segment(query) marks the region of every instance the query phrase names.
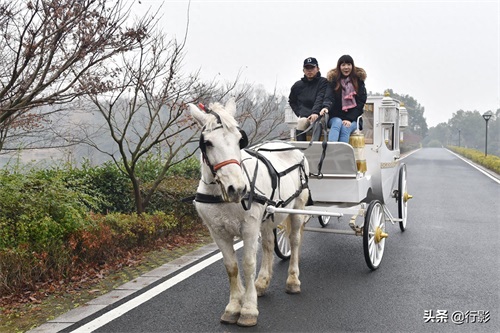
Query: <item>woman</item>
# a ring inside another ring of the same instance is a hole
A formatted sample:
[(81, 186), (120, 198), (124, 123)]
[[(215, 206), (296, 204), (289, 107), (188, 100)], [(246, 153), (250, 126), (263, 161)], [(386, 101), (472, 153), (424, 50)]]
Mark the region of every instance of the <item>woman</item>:
[(365, 85), (366, 73), (362, 68), (355, 67), (352, 56), (344, 55), (339, 58), (336, 68), (329, 71), (327, 77), (329, 84), (326, 92), (322, 110), (320, 111), (320, 115), (329, 114), (330, 118), (328, 125), (330, 129), (328, 137), (328, 141), (332, 141), (349, 142), (349, 136), (357, 127), (357, 118), (362, 115), (367, 96)]

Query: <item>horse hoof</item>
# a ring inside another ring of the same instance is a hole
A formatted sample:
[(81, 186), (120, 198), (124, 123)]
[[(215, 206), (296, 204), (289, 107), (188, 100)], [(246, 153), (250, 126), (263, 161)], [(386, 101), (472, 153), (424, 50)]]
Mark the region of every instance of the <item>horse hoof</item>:
[(297, 294), (301, 293), (300, 285), (287, 285), (286, 288), (286, 293), (291, 294)]
[(256, 282), (255, 285), (257, 293), (258, 298), (259, 297), (263, 296), (266, 292), (269, 286), (269, 280), (267, 279), (263, 279), (259, 278)]
[(256, 316), (248, 315), (240, 315), (239, 320), (238, 318), (237, 324), (238, 326), (249, 327), (257, 325), (257, 318)]
[(257, 296), (259, 297), (264, 296), (267, 289), (268, 288), (264, 288), (256, 286)]
[(231, 313), (225, 312), (222, 316), (220, 320), (221, 323), (228, 324), (233, 324), (237, 323), (238, 319), (239, 319), (240, 315), (239, 313)]

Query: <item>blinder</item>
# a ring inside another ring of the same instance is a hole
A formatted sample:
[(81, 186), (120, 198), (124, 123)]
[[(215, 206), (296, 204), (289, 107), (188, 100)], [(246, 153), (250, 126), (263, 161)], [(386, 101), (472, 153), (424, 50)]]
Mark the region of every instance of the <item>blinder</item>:
[(239, 142), (240, 149), (243, 149), (247, 147), (249, 142), (248, 143), (248, 138), (246, 133), (245, 131), (240, 129), (240, 133), (242, 137), (241, 138)]
[[(247, 147), (249, 142), (248, 143), (248, 138), (246, 133), (244, 130), (240, 130), (241, 138), (239, 142), (239, 145), (240, 149), (243, 149)], [(203, 134), (203, 132), (200, 136), (199, 142), (199, 146), (202, 153), (205, 157), (206, 151), (206, 146)]]

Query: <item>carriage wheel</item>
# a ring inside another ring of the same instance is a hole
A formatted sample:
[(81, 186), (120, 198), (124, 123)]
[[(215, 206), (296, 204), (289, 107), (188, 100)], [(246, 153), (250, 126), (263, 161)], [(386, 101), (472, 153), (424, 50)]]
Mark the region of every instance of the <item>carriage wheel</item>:
[(399, 222), (400, 229), (404, 232), (406, 230), (407, 216), (407, 204), (408, 200), (412, 198), (412, 196), (408, 194), (407, 183), (407, 176), (406, 165), (402, 164), (399, 171), (398, 191), (398, 195), (397, 199), (398, 203), (398, 218), (403, 220)]
[(277, 256), (283, 260), (287, 260), (290, 258), (291, 254), (291, 250), (289, 238), (287, 235), (286, 231), (286, 227), (280, 224), (273, 231), (274, 233), (275, 245), (274, 249)]
[(318, 220), (320, 224), (322, 227), (326, 227), (329, 224), (331, 216), (327, 216), (327, 215), (325, 216), (318, 216)]
[(369, 205), (365, 216), (365, 220), (363, 230), (363, 244), (365, 261), (370, 269), (375, 270), (378, 268), (382, 259), (385, 245), (385, 238), (388, 236), (385, 232), (385, 215), (382, 204), (377, 200), (372, 200)]

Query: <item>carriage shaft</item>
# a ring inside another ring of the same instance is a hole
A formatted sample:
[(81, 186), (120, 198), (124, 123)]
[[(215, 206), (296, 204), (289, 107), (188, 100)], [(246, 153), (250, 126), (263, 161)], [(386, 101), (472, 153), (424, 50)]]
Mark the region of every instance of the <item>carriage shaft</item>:
[(324, 216), (341, 217), (345, 214), (342, 213), (331, 212), (325, 211), (303, 210), (297, 209), (282, 208), (278, 208), (274, 206), (266, 206), (266, 211), (271, 214), (276, 213), (296, 214), (313, 215)]
[(305, 226), (304, 231), (316, 232), (327, 233), (341, 234), (346, 235), (362, 235), (353, 230), (332, 229), (320, 228), (310, 227), (306, 227)]

